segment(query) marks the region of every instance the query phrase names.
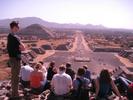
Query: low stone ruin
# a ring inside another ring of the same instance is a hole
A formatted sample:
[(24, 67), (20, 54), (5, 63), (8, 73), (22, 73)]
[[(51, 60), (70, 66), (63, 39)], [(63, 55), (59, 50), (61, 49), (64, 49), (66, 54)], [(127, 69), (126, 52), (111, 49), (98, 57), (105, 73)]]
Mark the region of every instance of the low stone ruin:
[(119, 54), (120, 56), (125, 57), (125, 58), (131, 56), (129, 55), (133, 54), (133, 50), (122, 50)]
[(93, 47), (89, 47), (95, 52), (120, 52), (122, 49), (118, 47), (119, 48), (107, 47), (99, 47), (91, 46)]
[(37, 47), (32, 47), (31, 50), (33, 50), (35, 53), (40, 54), (45, 54), (45, 50), (43, 48)]
[(23, 51), (21, 57), (22, 57), (22, 61), (26, 63), (28, 63), (34, 60), (35, 57), (36, 59), (37, 55), (34, 51), (30, 50), (25, 50), (27, 51)]
[(68, 48), (66, 44), (62, 44), (58, 46), (54, 49), (57, 50), (68, 50)]
[(128, 55), (130, 56), (128, 57), (131, 62), (133, 63), (133, 54), (130, 54), (132, 55)]
[(90, 62), (91, 61), (89, 57), (76, 57), (75, 56), (74, 61), (79, 62)]
[(53, 49), (51, 45), (42, 45), (41, 47), (45, 50), (52, 50)]

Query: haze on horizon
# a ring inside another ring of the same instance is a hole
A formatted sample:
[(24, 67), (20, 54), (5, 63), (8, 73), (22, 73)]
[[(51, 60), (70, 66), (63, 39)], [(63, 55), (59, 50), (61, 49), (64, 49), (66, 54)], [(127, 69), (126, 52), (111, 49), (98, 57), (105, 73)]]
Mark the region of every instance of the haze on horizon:
[(32, 16), (41, 18), (44, 20), (52, 22), (65, 23), (73, 23), (88, 24), (92, 24), (97, 25), (101, 24), (107, 27), (118, 28), (124, 28), (133, 29), (133, 19), (132, 21), (133, 15), (133, 0), (0, 0), (0, 19), (12, 18), (25, 17), (32, 17)]

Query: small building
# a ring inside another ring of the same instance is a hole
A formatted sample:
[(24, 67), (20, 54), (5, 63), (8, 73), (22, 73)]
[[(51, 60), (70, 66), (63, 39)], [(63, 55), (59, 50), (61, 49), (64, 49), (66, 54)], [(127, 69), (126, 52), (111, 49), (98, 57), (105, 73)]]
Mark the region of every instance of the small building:
[(52, 50), (53, 49), (51, 45), (45, 44), (47, 45), (42, 45), (41, 47), (45, 50)]
[(121, 56), (126, 58), (130, 56), (129, 55), (133, 54), (133, 50), (123, 50), (118, 54)]
[(96, 46), (92, 46), (91, 49), (95, 52), (120, 52), (122, 49), (119, 47), (104, 47)]
[(45, 52), (46, 51), (42, 48), (38, 47), (33, 47), (30, 49), (38, 54), (44, 54)]
[(132, 54), (131, 55), (130, 54), (128, 58), (133, 64), (133, 54)]
[(22, 61), (25, 63), (29, 63), (34, 60), (35, 57), (36, 59), (37, 55), (34, 51), (30, 50), (25, 50), (27, 51), (23, 51), (22, 54)]
[(58, 46), (54, 49), (57, 50), (68, 50), (68, 48), (67, 44), (62, 44)]

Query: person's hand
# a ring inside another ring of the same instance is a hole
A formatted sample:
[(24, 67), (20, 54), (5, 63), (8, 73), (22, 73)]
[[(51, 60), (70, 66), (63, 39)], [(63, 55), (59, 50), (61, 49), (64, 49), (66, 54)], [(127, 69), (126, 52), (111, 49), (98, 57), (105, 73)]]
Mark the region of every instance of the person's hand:
[(122, 97), (119, 97), (119, 100), (123, 100)]
[(22, 42), (19, 46), (20, 51), (25, 51), (25, 47), (23, 43)]
[(125, 97), (121, 96), (120, 98), (119, 96), (119, 100), (129, 100)]

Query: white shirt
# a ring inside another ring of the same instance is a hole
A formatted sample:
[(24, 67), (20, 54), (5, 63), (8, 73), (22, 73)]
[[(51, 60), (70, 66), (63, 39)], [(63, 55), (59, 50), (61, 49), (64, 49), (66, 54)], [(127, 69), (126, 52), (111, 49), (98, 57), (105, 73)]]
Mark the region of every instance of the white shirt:
[(47, 78), (47, 70), (45, 66), (43, 66), (41, 70), (43, 72), (44, 78)]
[(41, 70), (43, 74), (44, 78), (44, 81), (42, 81), (42, 84), (45, 85), (47, 80), (47, 71), (45, 66), (43, 66)]
[(52, 86), (54, 89), (55, 94), (58, 95), (63, 95), (69, 92), (70, 92), (70, 86), (72, 86), (72, 80), (70, 76), (64, 72), (59, 72), (59, 73), (54, 75), (52, 81), (51, 82)]
[(29, 81), (30, 79), (30, 75), (31, 73), (34, 69), (28, 65), (24, 65), (26, 66), (22, 66), (20, 72), (20, 77), (21, 77), (23, 81)]

